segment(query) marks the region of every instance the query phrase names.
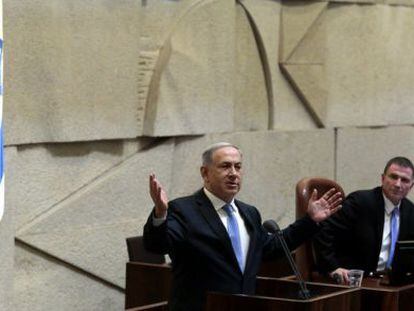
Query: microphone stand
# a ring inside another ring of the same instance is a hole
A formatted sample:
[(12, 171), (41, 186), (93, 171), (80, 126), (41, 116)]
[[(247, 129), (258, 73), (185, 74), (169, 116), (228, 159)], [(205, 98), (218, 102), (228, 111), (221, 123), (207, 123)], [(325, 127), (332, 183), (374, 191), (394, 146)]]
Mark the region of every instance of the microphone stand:
[(310, 299), (311, 297), (310, 292), (307, 288), (306, 284), (302, 277), (301, 273), (298, 271), (296, 263), (294, 261), (289, 249), (283, 236), (283, 232), (279, 229), (280, 230), (277, 230), (276, 234), (281, 244), (286, 256), (293, 271), (298, 281), (300, 287), (299, 296), (300, 299)]

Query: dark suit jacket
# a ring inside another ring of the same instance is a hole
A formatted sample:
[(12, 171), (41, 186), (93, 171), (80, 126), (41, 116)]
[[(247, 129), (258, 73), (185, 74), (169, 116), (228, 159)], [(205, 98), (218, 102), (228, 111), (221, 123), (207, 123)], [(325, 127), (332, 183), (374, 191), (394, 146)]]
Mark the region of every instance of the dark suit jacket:
[[(350, 269), (355, 268), (362, 269), (367, 272), (376, 271), (382, 242), (385, 209), (384, 204), (384, 200), (381, 186), (370, 190), (365, 190), (353, 192), (344, 200), (342, 209), (327, 220), (321, 224), (323, 229), (315, 236), (314, 243), (319, 269), (324, 272), (329, 272), (341, 267)], [(414, 206), (412, 202), (407, 199), (403, 199), (400, 206), (400, 223), (399, 240), (405, 240), (414, 239)]]
[[(256, 208), (236, 200), (235, 202), (244, 221), (250, 237), (250, 241), (244, 274), (240, 270), (228, 234), (212, 204), (202, 190), (191, 196), (177, 199), (169, 202), (167, 221), (158, 227), (153, 226), (151, 214), (144, 228), (144, 245), (148, 250), (159, 253), (168, 253), (172, 259), (173, 277), (172, 293), (169, 303), (171, 310), (186, 310), (190, 311), (202, 310), (204, 305), (207, 291), (216, 291), (230, 293), (254, 294), (255, 289), (255, 280), (262, 258), (270, 259), (283, 255), (281, 246), (275, 237), (266, 233), (261, 225), (261, 217)], [(288, 244), (291, 249), (295, 248), (320, 229), (308, 216), (287, 227), (284, 232)]]

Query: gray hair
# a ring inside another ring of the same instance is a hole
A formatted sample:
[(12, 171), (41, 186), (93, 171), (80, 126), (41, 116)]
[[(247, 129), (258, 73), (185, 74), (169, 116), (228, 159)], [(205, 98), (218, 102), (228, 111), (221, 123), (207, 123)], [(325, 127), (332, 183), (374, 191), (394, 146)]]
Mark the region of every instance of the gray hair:
[(203, 153), (202, 156), (202, 164), (203, 166), (211, 164), (212, 162), (213, 153), (217, 150), (226, 147), (232, 147), (238, 151), (241, 157), (242, 155), (242, 153), (240, 149), (236, 145), (226, 142), (219, 142), (209, 146)]

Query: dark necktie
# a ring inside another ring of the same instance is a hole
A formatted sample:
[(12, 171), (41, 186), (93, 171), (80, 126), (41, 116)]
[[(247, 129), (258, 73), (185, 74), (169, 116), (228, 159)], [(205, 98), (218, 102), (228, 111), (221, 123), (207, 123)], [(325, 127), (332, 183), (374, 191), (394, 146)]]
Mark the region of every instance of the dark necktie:
[(235, 254), (241, 270), (242, 271), (244, 270), (244, 266), (243, 262), (244, 260), (242, 252), (240, 236), (239, 229), (236, 217), (230, 204), (223, 205), (223, 209), (226, 213), (228, 215), (227, 220), (227, 229), (233, 248)]
[(391, 217), (391, 228), (390, 232), (391, 236), (391, 240), (389, 256), (386, 267), (389, 268), (391, 267), (395, 249), (396, 242), (398, 238), (399, 228), (398, 229), (398, 224), (399, 208), (395, 207), (392, 212)]

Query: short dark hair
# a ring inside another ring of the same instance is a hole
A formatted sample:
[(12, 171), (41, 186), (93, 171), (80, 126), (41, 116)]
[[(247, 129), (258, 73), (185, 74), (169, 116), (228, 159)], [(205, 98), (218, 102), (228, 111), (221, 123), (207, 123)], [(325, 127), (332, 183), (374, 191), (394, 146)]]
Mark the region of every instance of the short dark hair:
[(232, 147), (238, 151), (240, 155), (241, 156), (242, 156), (242, 152), (241, 151), (237, 146), (230, 143), (224, 142), (220, 142), (209, 146), (203, 153), (202, 156), (202, 164), (203, 166), (208, 165), (212, 163), (212, 158), (213, 154), (215, 151), (224, 147)]
[(395, 164), (402, 167), (409, 168), (411, 169), (412, 173), (412, 178), (414, 174), (414, 168), (413, 164), (408, 158), (400, 156), (398, 156), (389, 160), (386, 165), (384, 169), (384, 175), (392, 164)]

